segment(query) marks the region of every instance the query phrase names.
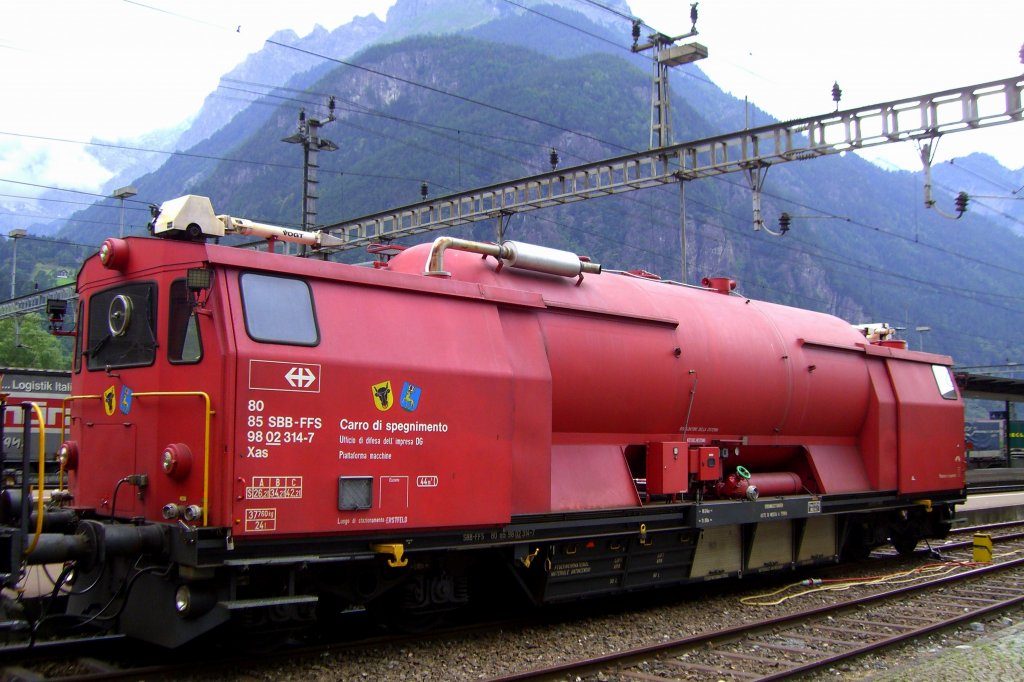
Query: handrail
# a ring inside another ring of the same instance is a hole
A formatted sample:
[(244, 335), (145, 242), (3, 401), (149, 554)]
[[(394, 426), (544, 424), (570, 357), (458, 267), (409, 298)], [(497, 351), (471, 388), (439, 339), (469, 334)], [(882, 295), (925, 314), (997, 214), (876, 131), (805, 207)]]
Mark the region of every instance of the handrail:
[[(25, 552), (26, 556), (32, 553), (35, 549), (41, 536), (43, 527), (44, 496), (45, 490), (45, 465), (44, 461), (45, 447), (45, 417), (39, 405), (34, 402), (24, 402), (23, 407), (32, 407), (39, 421), (38, 446), (39, 459), (38, 470), (38, 489), (36, 529), (31, 543)], [(29, 475), (27, 470), (22, 473), (23, 477)], [(28, 449), (28, 443), (24, 442), (23, 446)]]
[(66, 439), (67, 420), (63, 418), (67, 413), (67, 403), (79, 400), (90, 399), (102, 400), (102, 395), (71, 395), (62, 399), (61, 442), (63, 443)]
[(209, 474), (210, 430), (211, 417), (214, 413), (211, 407), (211, 400), (209, 395), (203, 391), (167, 392), (159, 391), (155, 392), (136, 392), (132, 394), (133, 399), (138, 397), (183, 396), (189, 396), (202, 397), (205, 402), (204, 435), (204, 456), (202, 514), (202, 525), (206, 526), (208, 522)]
[[(152, 392), (132, 392), (132, 398), (145, 397), (178, 396), (187, 396), (202, 397), (205, 402), (204, 435), (204, 459), (202, 511), (203, 509), (202, 525), (206, 526), (208, 521), (209, 479), (210, 428), (211, 416), (216, 413), (211, 409), (211, 398), (207, 393), (200, 391), (170, 392), (156, 391)], [(102, 399), (101, 395), (82, 395), (65, 398), (63, 402), (85, 399)], [(62, 442), (64, 439), (66, 424), (62, 424)]]

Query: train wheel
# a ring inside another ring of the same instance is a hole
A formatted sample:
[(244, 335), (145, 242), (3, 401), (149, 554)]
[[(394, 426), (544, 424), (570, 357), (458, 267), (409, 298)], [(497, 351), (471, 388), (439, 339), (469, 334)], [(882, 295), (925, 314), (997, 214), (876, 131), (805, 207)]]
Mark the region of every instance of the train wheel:
[(440, 626), (461, 607), (468, 604), (467, 580), (463, 575), (455, 576), (441, 570), (436, 572), (413, 575), (407, 581), (366, 605), (368, 609), (378, 623), (392, 629), (413, 633), (426, 631)]
[(844, 560), (849, 561), (858, 562), (867, 559), (873, 548), (870, 529), (865, 521), (852, 521), (848, 527), (847, 534), (843, 543), (841, 555)]
[(912, 556), (920, 539), (920, 535), (911, 529), (903, 531), (893, 531), (889, 540), (900, 556)]

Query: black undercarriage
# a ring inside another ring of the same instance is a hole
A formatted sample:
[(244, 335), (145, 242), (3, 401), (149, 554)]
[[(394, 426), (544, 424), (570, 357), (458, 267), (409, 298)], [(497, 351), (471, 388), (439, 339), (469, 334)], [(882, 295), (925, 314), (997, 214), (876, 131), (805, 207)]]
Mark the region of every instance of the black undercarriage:
[[(47, 563), (66, 563), (50, 571), (70, 594), (23, 611), (28, 614), (67, 612), (67, 623), (103, 628), (169, 647), (180, 646), (228, 622), (262, 628), (326, 619), (348, 607), (361, 606), (385, 615), (396, 626), (456, 609), (489, 592), (516, 591), (537, 604), (559, 602), (777, 571), (865, 556), (874, 547), (891, 541), (901, 552), (911, 552), (919, 539), (944, 537), (952, 522), (954, 505), (964, 497), (946, 495), (913, 501), (893, 495), (795, 496), (736, 501), (653, 503), (641, 508), (569, 512), (515, 517), (508, 526), (400, 535), (368, 534), (268, 540), (233, 539), (228, 529), (80, 519), (63, 533), (43, 533), (38, 544)], [(23, 562), (22, 548), (33, 540), (21, 528), (7, 527), (0, 534), (7, 585), (18, 584), (25, 563), (41, 563), (39, 555)]]

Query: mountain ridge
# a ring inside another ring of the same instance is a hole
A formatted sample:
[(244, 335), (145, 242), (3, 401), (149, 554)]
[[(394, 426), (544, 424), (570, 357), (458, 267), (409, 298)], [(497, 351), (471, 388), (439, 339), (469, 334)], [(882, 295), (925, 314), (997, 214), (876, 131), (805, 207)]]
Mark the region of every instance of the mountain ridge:
[[(500, 18), (459, 35), (419, 36), (368, 46), (352, 58), (353, 63), (456, 94), (452, 98), (330, 61), (308, 72), (310, 92), (339, 94), (339, 118), (321, 132), (341, 145), (339, 151), (321, 155), (321, 224), (417, 201), (425, 178), (431, 196), (545, 171), (550, 148), (558, 149), (564, 165), (617, 155), (622, 149), (646, 147), (651, 79), (639, 60), (603, 43), (592, 51), (582, 40), (553, 56), (542, 51), (550, 36), (550, 21), (528, 13)], [(887, 321), (910, 328), (927, 324), (937, 330), (928, 341), (972, 365), (1021, 355), (1014, 329), (1021, 323), (1012, 279), (1020, 274), (1021, 240), (973, 208), (961, 221), (946, 221), (923, 209), (919, 173), (885, 171), (854, 155), (782, 164), (770, 171), (763, 200), (765, 217), (773, 224), (783, 209), (796, 216), (790, 234), (781, 240), (753, 231), (749, 187), (739, 175), (687, 183), (687, 269), (693, 282), (698, 274), (732, 275), (740, 280), (741, 290), (754, 297), (826, 311), (854, 321)], [(268, 97), (236, 114), (222, 128), (135, 182), (143, 198), (157, 201), (188, 192), (211, 195), (216, 210), (267, 222), (298, 225), (301, 188), (300, 149), (279, 141), (294, 132), (300, 103)], [(670, 187), (511, 217), (505, 235), (593, 255), (611, 268), (647, 270), (679, 278), (679, 190)], [(676, 139), (698, 139), (742, 128), (743, 103), (712, 85), (695, 66), (673, 76)], [(109, 233), (109, 215), (89, 208), (75, 216), (98, 225), (65, 230), (63, 236), (93, 241)], [(468, 96), (590, 134), (583, 137), (473, 105)], [(495, 239), (494, 223), (457, 228), (448, 233), (478, 239)], [(936, 167), (936, 199), (950, 208), (957, 184), (942, 179)], [(573, 20), (596, 34), (613, 35), (604, 27)], [(544, 11), (563, 18), (568, 9), (555, 7)]]

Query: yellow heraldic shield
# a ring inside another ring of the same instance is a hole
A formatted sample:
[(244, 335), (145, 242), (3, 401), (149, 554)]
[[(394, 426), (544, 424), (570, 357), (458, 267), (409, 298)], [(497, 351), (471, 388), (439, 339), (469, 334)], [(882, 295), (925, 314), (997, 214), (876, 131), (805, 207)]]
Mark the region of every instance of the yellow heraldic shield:
[(104, 409), (107, 416), (112, 416), (116, 410), (117, 404), (116, 391), (115, 386), (112, 385), (104, 391), (103, 396)]
[(385, 381), (372, 386), (372, 394), (375, 405), (379, 411), (387, 411), (392, 407), (394, 402), (393, 393), (390, 381)]

